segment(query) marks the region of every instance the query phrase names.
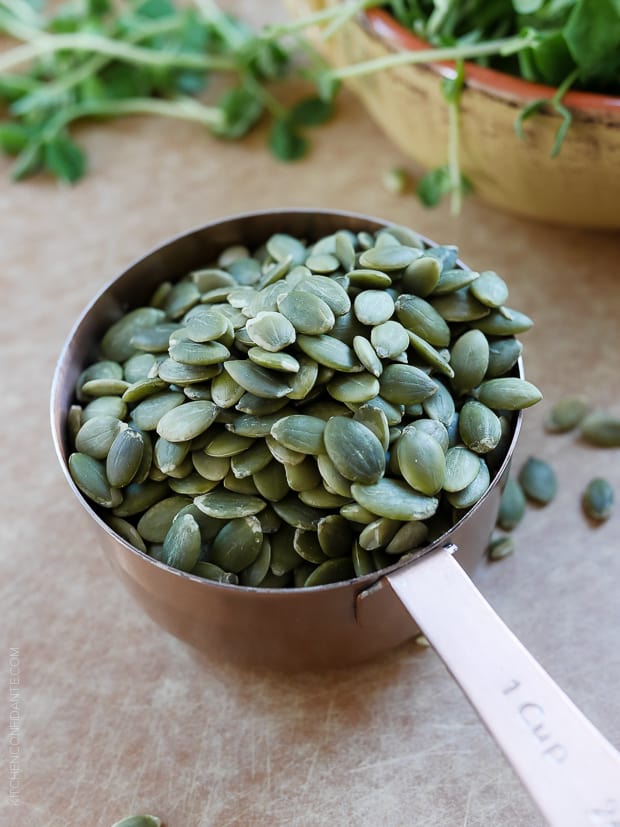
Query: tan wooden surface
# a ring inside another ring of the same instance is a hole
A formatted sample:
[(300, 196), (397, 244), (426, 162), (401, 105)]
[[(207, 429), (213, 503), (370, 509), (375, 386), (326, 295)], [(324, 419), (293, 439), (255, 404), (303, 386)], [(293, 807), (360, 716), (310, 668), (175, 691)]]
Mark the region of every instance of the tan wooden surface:
[[(548, 437), (542, 426), (552, 402), (576, 391), (620, 414), (620, 238), (616, 235), (542, 226), (499, 213), (470, 198), (459, 218), (451, 218), (446, 207), (427, 212), (413, 198), (390, 195), (381, 184), (382, 173), (405, 160), (346, 94), (332, 123), (316, 131), (312, 156), (301, 163), (283, 166), (267, 156), (262, 132), (236, 144), (214, 142), (196, 126), (140, 118), (80, 129), (79, 138), (90, 154), (90, 176), (72, 189), (41, 179), (18, 185), (8, 183), (8, 163), (0, 159), (0, 239), (2, 466), (0, 688), (2, 731), (0, 762), (0, 824), (4, 827), (106, 827), (132, 811), (158, 813), (168, 827), (315, 827), (319, 825), (381, 827), (540, 827), (542, 819), (435, 654), (410, 643), (356, 669), (289, 677), (208, 664), (145, 617), (115, 579), (63, 477), (53, 453), (47, 411), (50, 381), (58, 353), (76, 315), (109, 278), (158, 242), (208, 220), (240, 211), (279, 206), (316, 206), (359, 210), (409, 224), (436, 241), (459, 244), (462, 257), (474, 269), (495, 269), (510, 283), (512, 304), (535, 318), (536, 325), (524, 338), (527, 376), (542, 389), (546, 400), (527, 413), (514, 467), (532, 453), (553, 463), (561, 483), (557, 499), (545, 509), (531, 507), (515, 534), (518, 552), (500, 563), (481, 565), (475, 580), (485, 596), (556, 680), (615, 745), (620, 748), (620, 509), (604, 526), (592, 527), (579, 508), (580, 493), (592, 476), (606, 475), (620, 489), (620, 451), (587, 448), (573, 435)], [(10, 745), (18, 749), (18, 805), (9, 801)], [(278, 17), (279, 5), (269, 2), (260, 12)]]

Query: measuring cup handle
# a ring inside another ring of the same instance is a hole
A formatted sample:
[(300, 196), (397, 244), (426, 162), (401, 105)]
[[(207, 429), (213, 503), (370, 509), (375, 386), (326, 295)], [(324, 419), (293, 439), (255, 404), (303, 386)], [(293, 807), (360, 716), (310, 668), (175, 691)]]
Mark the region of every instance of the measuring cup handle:
[(499, 745), (550, 824), (559, 827), (620, 827), (620, 755), (553, 681), (489, 605), (453, 556), (454, 546), (446, 546), (421, 557), (418, 561), (387, 576), (387, 581), (446, 665)]

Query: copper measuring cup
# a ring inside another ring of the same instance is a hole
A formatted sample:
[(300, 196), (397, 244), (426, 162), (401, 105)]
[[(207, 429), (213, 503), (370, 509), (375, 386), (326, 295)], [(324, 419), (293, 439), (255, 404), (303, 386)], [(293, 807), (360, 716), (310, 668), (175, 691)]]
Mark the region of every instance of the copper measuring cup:
[(147, 301), (161, 280), (175, 280), (215, 258), (223, 248), (240, 242), (255, 248), (275, 232), (285, 232), (312, 240), (343, 228), (375, 232), (388, 222), (358, 214), (312, 210), (276, 210), (237, 216), (212, 223), (175, 238), (141, 258), (103, 289), (75, 323), (62, 351), (52, 385), (51, 412), (54, 443), (64, 474), (81, 504), (99, 527), (99, 539), (114, 569), (146, 612), (165, 629), (211, 656), (243, 664), (257, 663), (287, 670), (354, 664), (409, 639), (421, 628), (457, 680), (550, 822), (561, 827), (590, 824), (617, 825), (620, 818), (620, 756), (571, 703), (495, 614), (466, 575), (474, 570), (496, 521), (501, 493), (521, 425), (522, 414), (515, 415), (511, 444), (485, 495), (459, 522), (427, 548), (381, 572), (326, 586), (286, 590), (251, 588), (215, 583), (167, 567), (129, 545), (112, 531), (74, 485), (67, 468), (66, 416), (79, 372), (95, 357), (95, 346), (105, 329), (127, 309)]

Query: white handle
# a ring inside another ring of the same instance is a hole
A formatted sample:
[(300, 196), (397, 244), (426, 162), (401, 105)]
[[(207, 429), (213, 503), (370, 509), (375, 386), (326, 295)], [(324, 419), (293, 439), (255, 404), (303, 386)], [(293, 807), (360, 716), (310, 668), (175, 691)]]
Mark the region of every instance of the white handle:
[(453, 556), (454, 545), (427, 554), (414, 563), (387, 576), (387, 581), (424, 633), (465, 693), (552, 827), (620, 827), (620, 755), (559, 688), (491, 608)]

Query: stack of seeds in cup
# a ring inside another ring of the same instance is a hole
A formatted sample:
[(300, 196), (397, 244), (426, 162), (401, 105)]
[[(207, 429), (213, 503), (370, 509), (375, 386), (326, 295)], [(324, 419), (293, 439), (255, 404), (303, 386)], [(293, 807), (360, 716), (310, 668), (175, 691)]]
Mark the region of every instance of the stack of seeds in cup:
[(111, 528), (135, 547), (172, 567), (218, 582), (274, 588), (322, 585), (381, 570), (442, 534), (484, 495), (511, 439), (513, 412), (539, 401), (539, 390), (515, 374), (522, 344), (514, 337), (532, 326), (528, 316), (507, 307), (508, 289), (496, 272), (474, 272), (459, 266), (454, 246), (428, 246), (411, 229), (392, 225), (373, 234), (343, 230), (310, 243), (285, 234), (274, 234), (256, 251), (240, 245), (223, 250), (217, 261), (173, 284), (162, 282), (148, 306), (133, 309), (108, 328), (100, 343), (100, 358), (80, 375), (67, 423), (75, 449), (69, 459), (70, 472), (78, 488), (101, 509)]

